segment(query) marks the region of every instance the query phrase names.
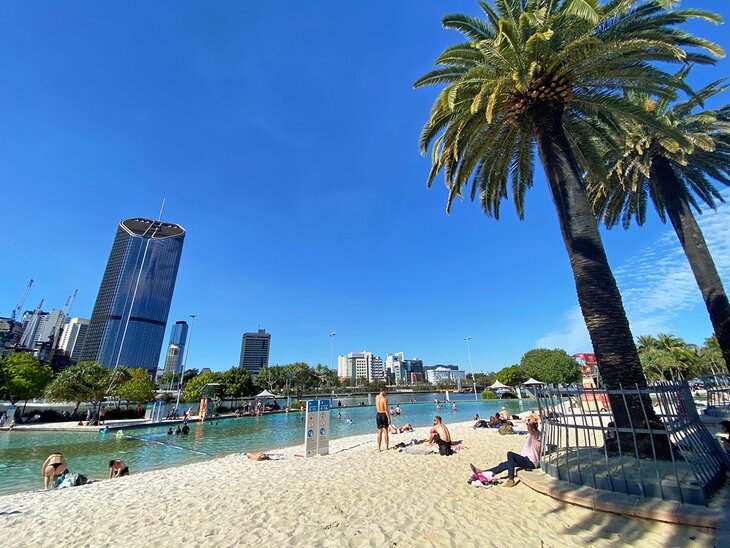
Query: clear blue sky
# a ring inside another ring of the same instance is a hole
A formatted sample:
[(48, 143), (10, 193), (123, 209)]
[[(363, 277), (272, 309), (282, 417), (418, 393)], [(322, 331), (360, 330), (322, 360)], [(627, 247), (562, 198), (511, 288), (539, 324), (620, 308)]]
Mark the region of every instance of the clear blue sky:
[[(537, 346), (561, 347), (570, 352), (591, 351), (578, 309), (570, 268), (541, 169), (526, 202), (526, 221), (518, 222), (509, 203), (500, 222), (485, 217), (476, 203), (457, 203), (448, 217), (441, 179), (428, 191), (424, 185), (430, 162), (418, 154), (418, 136), (438, 89), (412, 90), (412, 84), (459, 35), (441, 28), (440, 19), (448, 11), (478, 12), (475, 1), (440, 3), (416, 0), (396, 2), (114, 2), (5, 2), (0, 10), (0, 73), (0, 177), (4, 231), (0, 314), (9, 316), (30, 277), (36, 280), (25, 306), (31, 309), (44, 297), (46, 308), (61, 308), (70, 292), (80, 289), (71, 315), (90, 316), (118, 221), (133, 216), (156, 217), (163, 197), (168, 200), (164, 220), (181, 224), (188, 232), (168, 324), (197, 313), (188, 366), (224, 369), (238, 362), (241, 333), (261, 327), (272, 333), (271, 364), (297, 361), (330, 364), (330, 332), (336, 331), (335, 354), (368, 349), (380, 355), (400, 351), (429, 363), (454, 363), (468, 368), (464, 336), (470, 336), (475, 370), (494, 370), (516, 362), (524, 352)], [(712, 332), (707, 315), (673, 232), (652, 217), (643, 229), (604, 231), (607, 251), (622, 291), (635, 335), (666, 331), (698, 344)], [(730, 277), (730, 207), (703, 216), (702, 224), (727, 287)], [(726, 25), (695, 24), (690, 28), (730, 49)], [(730, 75), (730, 62), (723, 60), (713, 69), (697, 70), (696, 84)], [(730, 8), (724, 2), (697, 0), (683, 5), (716, 9), (730, 19)]]

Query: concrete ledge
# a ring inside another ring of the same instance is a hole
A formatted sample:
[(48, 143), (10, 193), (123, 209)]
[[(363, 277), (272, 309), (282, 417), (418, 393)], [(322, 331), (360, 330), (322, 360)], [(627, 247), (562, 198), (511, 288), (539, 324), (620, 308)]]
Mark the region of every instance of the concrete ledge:
[(556, 479), (539, 470), (528, 471), (523, 470), (518, 473), (519, 478), (527, 487), (561, 501), (590, 509), (669, 523), (715, 529), (720, 525), (729, 526), (720, 519), (720, 515), (729, 515), (730, 497), (726, 496), (720, 509), (651, 498), (645, 498), (602, 490), (584, 486), (577, 486)]

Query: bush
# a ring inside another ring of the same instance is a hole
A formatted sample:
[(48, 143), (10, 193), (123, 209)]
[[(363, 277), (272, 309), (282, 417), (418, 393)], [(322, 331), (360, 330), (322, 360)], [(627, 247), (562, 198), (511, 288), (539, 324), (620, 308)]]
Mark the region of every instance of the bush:
[(510, 392), (506, 392), (502, 394), (502, 399), (517, 399), (517, 396), (514, 394)]
[(481, 399), (487, 400), (498, 399), (498, 395), (494, 392), (490, 390), (484, 390), (481, 395)]
[(137, 412), (136, 407), (131, 407), (128, 409), (117, 408), (113, 407), (109, 408), (105, 407), (106, 411), (105, 416), (105, 420), (110, 420), (133, 419), (143, 418), (146, 410), (146, 406), (140, 406), (140, 412)]
[(23, 416), (26, 421), (30, 419), (37, 414), (41, 415), (40, 422), (46, 423), (47, 422), (59, 422), (63, 421), (70, 420), (69, 418), (64, 418), (62, 413), (58, 412), (54, 410), (43, 410), (37, 411), (33, 410), (33, 411), (26, 412)]
[(292, 403), (290, 409), (293, 410), (298, 410), (301, 408), (305, 408), (305, 402), (297, 401)]

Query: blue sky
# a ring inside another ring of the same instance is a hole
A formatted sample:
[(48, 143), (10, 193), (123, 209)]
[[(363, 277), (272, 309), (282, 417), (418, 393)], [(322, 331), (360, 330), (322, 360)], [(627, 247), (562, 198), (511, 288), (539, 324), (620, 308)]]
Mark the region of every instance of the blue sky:
[[(30, 277), (36, 280), (25, 306), (32, 309), (42, 297), (46, 308), (61, 308), (70, 292), (80, 289), (71, 315), (90, 316), (118, 221), (133, 216), (156, 217), (163, 197), (168, 201), (163, 219), (181, 224), (188, 232), (168, 324), (197, 313), (187, 366), (225, 369), (238, 362), (241, 333), (261, 327), (272, 333), (271, 363), (330, 363), (330, 332), (336, 331), (335, 354), (367, 349), (378, 354), (401, 351), (430, 363), (455, 363), (469, 369), (464, 336), (470, 336), (474, 369), (489, 371), (517, 362), (523, 353), (536, 346), (561, 347), (571, 353), (590, 351), (564, 246), (541, 170), (526, 200), (526, 219), (520, 223), (507, 203), (500, 222), (485, 217), (476, 203), (462, 202), (445, 215), (446, 192), (440, 179), (427, 191), (425, 183), (430, 161), (418, 154), (418, 136), (438, 89), (411, 89), (443, 49), (459, 40), (459, 34), (441, 29), (441, 16), (454, 11), (478, 13), (475, 1), (440, 3), (417, 0), (396, 2), (269, 2), (209, 3), (189, 2), (111, 3), (5, 2), (0, 10), (1, 70), (0, 178), (4, 227), (0, 315), (10, 314)], [(667, 331), (699, 344), (712, 332), (706, 311), (673, 232), (654, 217), (642, 229), (604, 231), (604, 241), (636, 335)], [(701, 223), (726, 285), (730, 277), (730, 207), (703, 215)], [(730, 49), (725, 26), (697, 23), (690, 28)], [(730, 75), (730, 62), (725, 58), (714, 68), (696, 70), (695, 84)], [(712, 0), (684, 2), (684, 6), (713, 9), (730, 19), (730, 7)]]

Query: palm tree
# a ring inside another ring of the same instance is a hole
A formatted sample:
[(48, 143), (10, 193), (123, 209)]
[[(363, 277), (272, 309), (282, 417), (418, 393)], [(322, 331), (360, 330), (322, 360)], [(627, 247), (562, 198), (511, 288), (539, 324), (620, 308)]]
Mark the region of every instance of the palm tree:
[[(665, 127), (623, 98), (622, 91), (629, 88), (664, 97), (674, 78), (655, 66), (653, 62), (713, 62), (709, 54), (721, 55), (721, 49), (676, 27), (692, 17), (717, 22), (720, 16), (697, 10), (667, 11), (659, 1), (613, 0), (602, 4), (599, 0), (495, 0), (494, 4), (479, 2), (485, 18), (449, 14), (443, 20), (444, 27), (460, 31), (469, 41), (447, 48), (435, 62), (439, 67), (419, 79), (414, 86), (446, 84), (434, 104), (420, 139), (422, 154), (432, 145), (432, 167), (428, 180), (429, 187), (438, 173), (443, 172), (449, 193), (447, 210), (473, 176), (471, 199), (477, 196), (486, 214), (498, 218), (501, 201), (511, 192), (519, 217), (524, 215), (524, 193), (533, 183), (536, 145), (559, 219), (560, 227), (573, 271), (579, 301), (604, 382), (608, 387), (647, 386), (616, 283), (611, 271), (577, 162), (600, 170), (601, 153), (593, 144), (588, 118), (598, 118), (610, 127), (617, 115), (634, 118), (658, 130)], [(627, 414), (622, 400), (611, 400), (617, 426), (630, 425), (628, 414), (643, 418), (639, 400), (633, 401)]]
[[(639, 226), (645, 222), (647, 202), (651, 201), (662, 222), (669, 218), (682, 246), (702, 295), (727, 366), (730, 370), (730, 303), (700, 228), (692, 212), (693, 207), (700, 214), (700, 201), (712, 209), (725, 200), (711, 180), (730, 186), (730, 106), (714, 109), (701, 109), (705, 101), (726, 90), (726, 86), (720, 80), (705, 87), (685, 101), (673, 103), (666, 98), (653, 99), (646, 95), (631, 93), (629, 98), (682, 135), (684, 143), (666, 137), (665, 133), (630, 122), (623, 124), (616, 139), (621, 145), (615, 157), (609, 157), (608, 177), (598, 176), (593, 180), (589, 179), (589, 192), (596, 211), (609, 228), (621, 222), (627, 229), (634, 218)], [(686, 78), (688, 71), (682, 71), (679, 76), (682, 81)]]

